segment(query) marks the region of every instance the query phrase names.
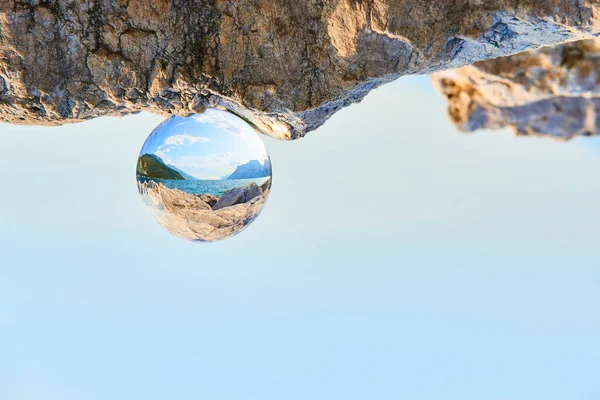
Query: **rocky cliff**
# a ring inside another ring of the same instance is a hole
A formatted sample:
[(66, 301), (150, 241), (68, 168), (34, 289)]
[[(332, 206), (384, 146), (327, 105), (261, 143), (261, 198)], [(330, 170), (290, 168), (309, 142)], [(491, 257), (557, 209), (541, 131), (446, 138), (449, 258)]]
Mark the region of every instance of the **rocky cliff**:
[(105, 115), (121, 115), (141, 111), (169, 114), (201, 113), (209, 106), (228, 109), (246, 119), (264, 133), (283, 139), (297, 138), (318, 127), (340, 108), (360, 100), (373, 88), (407, 74), (422, 74), (462, 66), (473, 62), (516, 53), (541, 46), (596, 36), (600, 31), (600, 6), (597, 0), (438, 0), (239, 0), (0, 0), (0, 119), (5, 122), (29, 124), (62, 124)]
[(153, 154), (143, 154), (138, 160), (136, 171), (138, 178), (151, 178), (175, 180), (186, 180), (182, 173), (166, 165), (161, 158)]
[(248, 179), (268, 177), (272, 174), (272, 170), (270, 160), (267, 160), (263, 162), (256, 160), (252, 160), (244, 164), (237, 166), (233, 173), (229, 175), (226, 179)]
[(531, 135), (567, 139), (579, 136), (597, 135), (600, 124), (600, 39), (595, 39), (569, 43), (478, 63), (452, 71), (436, 73), (432, 77), (435, 87), (447, 98), (450, 119), (463, 131), (470, 132), (480, 129), (495, 129), (509, 127), (518, 135)]

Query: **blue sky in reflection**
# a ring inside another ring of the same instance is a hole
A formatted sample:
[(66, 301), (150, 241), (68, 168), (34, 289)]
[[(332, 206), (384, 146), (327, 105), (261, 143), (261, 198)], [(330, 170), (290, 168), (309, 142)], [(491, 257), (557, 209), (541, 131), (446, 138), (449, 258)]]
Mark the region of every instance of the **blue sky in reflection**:
[(264, 164), (269, 159), (264, 144), (257, 134), (246, 122), (230, 113), (210, 108), (206, 113), (185, 118), (174, 116), (161, 123), (150, 135), (142, 148), (140, 155), (148, 153), (157, 155), (168, 164), (174, 166), (199, 179), (218, 179), (234, 172), (237, 166), (256, 160)]

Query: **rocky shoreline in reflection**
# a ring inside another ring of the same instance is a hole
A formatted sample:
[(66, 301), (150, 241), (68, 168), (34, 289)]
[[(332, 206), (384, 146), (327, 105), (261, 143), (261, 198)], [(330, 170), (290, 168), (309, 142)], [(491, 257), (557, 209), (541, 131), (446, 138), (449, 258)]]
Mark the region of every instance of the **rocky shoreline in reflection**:
[(138, 182), (138, 189), (150, 212), (163, 227), (177, 236), (191, 241), (219, 241), (233, 236), (240, 232), (258, 216), (263, 208), (270, 191), (272, 179), (268, 180), (260, 186), (253, 182), (245, 186), (237, 187), (227, 191), (220, 197), (209, 194), (190, 194), (180, 190), (167, 188), (163, 183), (151, 181)]

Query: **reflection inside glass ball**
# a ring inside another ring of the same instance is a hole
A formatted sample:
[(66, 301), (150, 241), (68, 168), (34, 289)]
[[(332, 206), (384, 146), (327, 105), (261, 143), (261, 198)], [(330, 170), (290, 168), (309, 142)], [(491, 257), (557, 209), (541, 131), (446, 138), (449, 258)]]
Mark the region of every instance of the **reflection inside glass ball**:
[(202, 242), (218, 241), (234, 236), (246, 228), (262, 211), (271, 188), (272, 172), (270, 157), (259, 135), (243, 120), (225, 111), (210, 109), (203, 114), (186, 117), (174, 116), (164, 122), (153, 131), (143, 146), (137, 165), (137, 178), (139, 191), (152, 216), (169, 232), (184, 239)]

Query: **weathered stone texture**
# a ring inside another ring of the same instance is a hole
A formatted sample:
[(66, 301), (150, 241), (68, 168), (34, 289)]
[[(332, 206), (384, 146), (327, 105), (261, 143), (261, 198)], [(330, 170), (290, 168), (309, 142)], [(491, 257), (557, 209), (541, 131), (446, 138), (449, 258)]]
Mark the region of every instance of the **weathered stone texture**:
[[(148, 210), (158, 223), (171, 233), (186, 240), (206, 242), (220, 241), (231, 237), (241, 232), (258, 217), (264, 207), (270, 192), (270, 186), (262, 192), (255, 183), (253, 188), (245, 188), (241, 190), (246, 193), (255, 192), (245, 198), (233, 203), (212, 208), (208, 203), (203, 201), (203, 197), (214, 197), (209, 195), (196, 196), (174, 189), (168, 188), (161, 183), (150, 182), (138, 183), (138, 188)], [(241, 187), (233, 189), (239, 193)], [(222, 198), (229, 196), (226, 191)]]
[(544, 136), (568, 140), (577, 136), (587, 136), (599, 134), (600, 120), (600, 38), (569, 43), (478, 63), (458, 69), (434, 74), (432, 79), (439, 92), (446, 96), (449, 105), (448, 110), (450, 118), (461, 131), (470, 132), (480, 129), (496, 129), (509, 127), (518, 135)]
[(437, 0), (239, 0), (0, 0), (0, 119), (5, 122), (32, 124), (62, 124), (105, 115), (120, 115), (140, 111), (149, 111), (166, 115), (203, 112), (208, 106), (226, 108), (246, 119), (264, 133), (286, 139), (300, 137), (319, 126), (340, 108), (362, 99), (371, 89), (406, 74), (427, 73), (522, 51), (544, 45), (591, 37), (599, 33), (599, 5), (597, 0)]

